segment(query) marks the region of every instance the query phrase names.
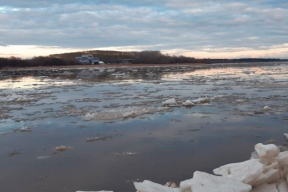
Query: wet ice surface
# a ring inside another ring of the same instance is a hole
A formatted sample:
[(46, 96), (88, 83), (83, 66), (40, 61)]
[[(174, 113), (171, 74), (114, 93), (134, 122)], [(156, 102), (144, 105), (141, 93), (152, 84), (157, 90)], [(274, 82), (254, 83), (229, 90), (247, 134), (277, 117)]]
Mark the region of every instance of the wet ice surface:
[[(17, 79), (4, 79), (0, 81), (0, 162), (2, 166), (0, 178), (0, 191), (62, 191), (93, 190), (134, 191), (133, 181), (148, 179), (163, 184), (171, 180), (177, 182), (191, 178), (195, 170), (212, 173), (213, 168), (229, 163), (243, 161), (249, 158), (255, 144), (260, 143), (288, 144), (282, 133), (287, 132), (288, 114), (288, 66), (283, 64), (270, 66), (217, 68), (181, 73), (172, 73), (166, 72), (160, 75), (150, 72), (143, 78), (134, 78), (116, 73), (104, 79), (85, 80), (42, 77), (24, 77)], [(210, 101), (192, 106), (181, 106), (184, 101), (208, 97)], [(178, 106), (163, 107), (162, 103), (174, 97)]]

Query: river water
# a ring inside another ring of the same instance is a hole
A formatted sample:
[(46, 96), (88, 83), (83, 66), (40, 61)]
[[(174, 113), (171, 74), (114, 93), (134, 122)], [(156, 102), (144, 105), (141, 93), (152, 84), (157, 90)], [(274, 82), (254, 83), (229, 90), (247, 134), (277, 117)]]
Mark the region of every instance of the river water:
[[(197, 170), (211, 173), (213, 169), (225, 164), (249, 159), (256, 143), (273, 143), (284, 146), (288, 144), (283, 135), (288, 129), (288, 65), (280, 63), (272, 66), (236, 67), (215, 68), (177, 73), (148, 74), (147, 78), (137, 78), (124, 74), (116, 74), (104, 79), (83, 80), (75, 78), (51, 78), (43, 76), (26, 76), (0, 80), (0, 162), (1, 166), (0, 183), (0, 191), (59, 191), (96, 190), (135, 191), (133, 182), (147, 180), (163, 184), (169, 181), (177, 182), (192, 178), (193, 172)], [(197, 98), (208, 97), (211, 102), (185, 108), (180, 103)], [(174, 97), (178, 104), (174, 107), (163, 107), (161, 103)], [(59, 146), (67, 147), (66, 151), (56, 151)], [(262, 108), (269, 106), (268, 111)]]

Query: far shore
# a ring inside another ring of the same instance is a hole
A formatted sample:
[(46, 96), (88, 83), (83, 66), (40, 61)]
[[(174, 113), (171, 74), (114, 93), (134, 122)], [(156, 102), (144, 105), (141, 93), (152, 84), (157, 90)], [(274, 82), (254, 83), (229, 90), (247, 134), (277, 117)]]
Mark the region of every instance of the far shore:
[(34, 67), (36, 66), (30, 67), (4, 67), (1, 69), (0, 70), (17, 70), (22, 69), (35, 70), (39, 70), (44, 69), (42, 70), (49, 69), (65, 69), (92, 68), (119, 68), (126, 67), (124, 68), (130, 67), (134, 68), (149, 67), (178, 67), (176, 66), (183, 67), (188, 67), (188, 66), (192, 67), (199, 66), (204, 66), (209, 64), (200, 63), (192, 64), (188, 64), (184, 63), (186, 64), (107, 64), (101, 65), (97, 64), (93, 65), (70, 65), (52, 66), (42, 66)]

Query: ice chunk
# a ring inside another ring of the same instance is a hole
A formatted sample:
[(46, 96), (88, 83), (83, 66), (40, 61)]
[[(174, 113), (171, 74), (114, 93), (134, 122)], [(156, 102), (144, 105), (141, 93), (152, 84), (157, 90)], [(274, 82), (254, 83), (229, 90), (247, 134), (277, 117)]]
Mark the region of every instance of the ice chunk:
[(155, 183), (152, 182), (147, 180), (144, 180), (142, 183), (134, 182), (134, 185), (137, 191), (138, 192), (180, 192), (182, 191), (178, 188), (172, 188)]
[(191, 100), (187, 100), (181, 104), (184, 106), (194, 106), (195, 105)]
[(284, 137), (288, 140), (288, 133), (284, 133)]
[(205, 98), (199, 98), (191, 101), (194, 103), (197, 104), (209, 103), (210, 101), (208, 97), (203, 97)]
[(112, 120), (130, 117), (134, 117), (139, 116), (144, 114), (155, 113), (161, 111), (167, 110), (169, 108), (165, 107), (129, 107), (124, 109), (106, 110), (98, 112), (87, 113), (84, 117), (85, 120)]
[(42, 160), (50, 158), (50, 156), (38, 156), (37, 158), (38, 160)]
[(264, 165), (261, 163), (256, 159), (252, 159), (250, 160), (238, 163), (234, 163), (225, 165), (213, 170), (213, 171), (215, 174), (224, 176), (236, 179), (243, 182), (244, 183), (250, 184), (253, 181), (262, 173), (264, 169)]
[(30, 96), (31, 97), (29, 97), (25, 95), (19, 95), (15, 93), (10, 94), (12, 95), (8, 95), (5, 97), (0, 98), (0, 101), (5, 102), (17, 101), (19, 102), (30, 101), (34, 99)]
[(262, 108), (264, 109), (262, 110), (268, 111), (272, 109), (268, 106), (266, 106)]
[(288, 151), (283, 152), (279, 153), (279, 155), (275, 157), (275, 160), (279, 162), (277, 163), (281, 166), (280, 167), (284, 168), (288, 168)]
[(274, 184), (266, 184), (260, 185), (252, 189), (251, 192), (278, 192), (277, 188), (276, 187), (276, 183), (272, 183)]
[(172, 188), (177, 188), (178, 187), (176, 183), (172, 181), (169, 181), (164, 185), (169, 187)]
[(191, 186), (191, 191), (194, 192), (244, 192), (248, 192), (253, 188), (249, 185), (242, 183), (242, 182), (235, 179), (230, 178), (226, 178), (218, 176), (211, 175), (203, 172), (195, 171), (197, 172), (194, 172), (193, 178), (189, 180), (184, 182), (184, 187), (182, 182), (181, 181), (180, 187), (184, 192), (186, 187), (187, 189), (187, 184)]
[(116, 156), (134, 156), (138, 153), (134, 152), (123, 152), (119, 153), (115, 153)]
[(193, 192), (191, 191), (192, 179), (188, 179), (190, 180), (187, 180), (180, 182), (180, 187), (181, 191), (188, 192)]
[(32, 129), (27, 127), (23, 127), (18, 130), (21, 132), (31, 132), (32, 130)]
[(68, 147), (64, 146), (57, 146), (59, 147), (55, 147), (56, 151), (60, 151), (60, 152), (64, 151), (68, 149)]
[(264, 158), (268, 158), (273, 157), (279, 154), (280, 150), (276, 145), (272, 144), (264, 145), (261, 143), (255, 145), (255, 149), (259, 156), (260, 157)]
[(114, 192), (112, 191), (105, 191), (101, 190), (103, 191), (75, 191), (78, 192)]
[(251, 153), (251, 155), (250, 159), (260, 159), (260, 158), (257, 152), (255, 151)]
[(101, 136), (99, 137), (88, 138), (87, 137), (86, 142), (101, 141), (100, 140), (104, 141), (108, 139), (112, 139), (112, 137), (110, 136)]
[(173, 98), (171, 99), (169, 99), (163, 102), (162, 103), (163, 106), (177, 106), (177, 103), (175, 99)]
[(265, 181), (262, 183), (259, 184), (268, 183), (272, 183), (277, 182), (279, 178), (280, 178), (279, 173), (277, 169), (270, 169), (269, 171), (265, 173), (265, 177), (266, 177)]
[(277, 186), (278, 192), (288, 192), (288, 188), (287, 181), (282, 179), (283, 180), (278, 181)]

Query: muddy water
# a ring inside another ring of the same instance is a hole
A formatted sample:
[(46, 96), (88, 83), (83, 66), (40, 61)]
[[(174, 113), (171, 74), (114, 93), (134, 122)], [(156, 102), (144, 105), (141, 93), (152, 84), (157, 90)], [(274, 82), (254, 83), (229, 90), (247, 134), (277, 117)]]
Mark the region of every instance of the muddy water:
[[(248, 159), (256, 143), (274, 143), (278, 145), (287, 145), (282, 133), (288, 132), (288, 66), (283, 64), (268, 66), (244, 68), (231, 67), (191, 71), (183, 73), (164, 73), (156, 76), (152, 74), (144, 79), (113, 75), (102, 80), (87, 80), (40, 77), (23, 77), (16, 79), (0, 80), (0, 162), (1, 166), (0, 181), (0, 191), (61, 191), (94, 190), (134, 191), (133, 182), (148, 179), (162, 184), (171, 180), (176, 182), (191, 178), (195, 170), (210, 172), (215, 168), (223, 164), (241, 161)], [(182, 107), (181, 102), (208, 96), (210, 103), (200, 104), (190, 108)], [(173, 97), (178, 101), (178, 107), (162, 108), (162, 102)], [(56, 151), (57, 146), (67, 146), (66, 151)], [(271, 110), (262, 110), (266, 106), (270, 106)]]

